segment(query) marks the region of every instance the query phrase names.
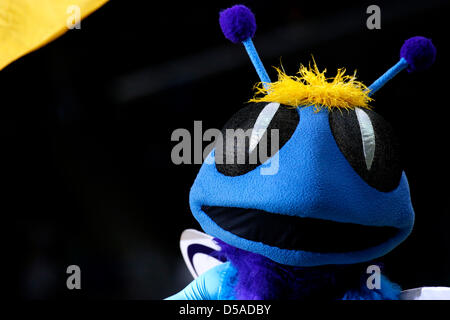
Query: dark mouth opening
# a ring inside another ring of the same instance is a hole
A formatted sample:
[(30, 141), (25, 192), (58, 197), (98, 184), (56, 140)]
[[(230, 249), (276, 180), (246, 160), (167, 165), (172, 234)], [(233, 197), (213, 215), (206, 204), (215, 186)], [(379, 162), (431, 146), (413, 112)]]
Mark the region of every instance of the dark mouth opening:
[(379, 245), (393, 237), (398, 233), (399, 229), (392, 227), (367, 226), (358, 224), (336, 222), (328, 220), (309, 218), (304, 218), (271, 213), (261, 210), (230, 207), (202, 206), (202, 210), (217, 224), (225, 230), (245, 239), (266, 244), (283, 249), (298, 250), (322, 253), (339, 253), (362, 250)]

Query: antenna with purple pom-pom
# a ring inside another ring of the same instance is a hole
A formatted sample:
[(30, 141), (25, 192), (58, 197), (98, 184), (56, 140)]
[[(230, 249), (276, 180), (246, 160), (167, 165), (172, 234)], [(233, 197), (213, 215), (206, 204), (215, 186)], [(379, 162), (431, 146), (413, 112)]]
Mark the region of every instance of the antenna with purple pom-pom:
[(246, 50), (264, 86), (267, 86), (271, 81), (256, 50), (253, 43), (252, 38), (256, 30), (256, 20), (254, 15), (250, 9), (243, 5), (236, 5), (220, 12), (219, 21), (222, 31), (225, 37), (234, 43), (242, 43)]
[(420, 36), (416, 36), (405, 41), (400, 51), (400, 61), (386, 72), (372, 84), (368, 88), (370, 91), (369, 95), (373, 95), (377, 91), (386, 83), (400, 72), (405, 69), (409, 72), (422, 71), (427, 69), (434, 63), (436, 56), (436, 49), (431, 40)]

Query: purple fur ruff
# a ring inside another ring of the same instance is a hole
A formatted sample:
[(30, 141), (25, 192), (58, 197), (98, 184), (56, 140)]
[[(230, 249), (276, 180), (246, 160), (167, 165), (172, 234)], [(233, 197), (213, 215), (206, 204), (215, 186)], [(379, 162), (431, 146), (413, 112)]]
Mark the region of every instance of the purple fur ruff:
[(261, 255), (242, 250), (227, 244), (216, 237), (215, 240), (222, 249), (216, 253), (217, 258), (225, 259), (231, 262), (237, 270), (238, 277), (234, 293), (237, 300), (264, 300), (285, 299), (306, 300), (310, 299), (333, 300), (341, 299), (349, 291), (359, 292), (367, 278), (366, 269), (369, 264), (341, 265), (336, 265), (313, 267), (297, 267), (281, 265)]
[(224, 10), (220, 12), (219, 21), (222, 31), (226, 38), (235, 43), (239, 43), (249, 38), (253, 37), (256, 30), (256, 22), (254, 14), (252, 13), (250, 9), (243, 5), (236, 5), (232, 7)]
[(401, 48), (400, 53), (400, 57), (404, 58), (408, 63), (407, 72), (422, 71), (427, 69), (434, 63), (436, 56), (436, 49), (431, 40), (421, 36), (418, 36), (407, 39)]

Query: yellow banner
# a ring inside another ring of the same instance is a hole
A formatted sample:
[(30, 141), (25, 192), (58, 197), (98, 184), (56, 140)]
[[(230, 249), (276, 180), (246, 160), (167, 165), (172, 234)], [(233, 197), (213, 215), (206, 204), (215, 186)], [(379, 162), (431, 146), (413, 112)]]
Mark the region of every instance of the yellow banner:
[(21, 57), (41, 47), (60, 36), (68, 30), (81, 27), (80, 21), (84, 18), (107, 2), (109, 0), (0, 0), (0, 70)]

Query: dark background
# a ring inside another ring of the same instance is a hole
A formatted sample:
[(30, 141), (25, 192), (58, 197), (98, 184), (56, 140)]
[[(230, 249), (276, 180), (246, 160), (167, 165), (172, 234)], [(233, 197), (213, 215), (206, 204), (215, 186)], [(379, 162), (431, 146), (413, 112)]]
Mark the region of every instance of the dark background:
[[(171, 132), (177, 128), (193, 129), (193, 120), (202, 120), (204, 129), (218, 128), (252, 96), (252, 88), (258, 78), (242, 47), (228, 42), (221, 33), (217, 20), (219, 11), (236, 3), (231, 1), (183, 2), (121, 1), (114, 0), (81, 22), (81, 30), (73, 30), (45, 47), (19, 60), (0, 72), (2, 183), (1, 211), (6, 249), (2, 255), (2, 264), (10, 269), (3, 280), (12, 286), (6, 293), (12, 297), (45, 299), (66, 297), (149, 299), (161, 299), (182, 289), (191, 279), (178, 248), (179, 235), (186, 228), (200, 228), (189, 211), (188, 192), (200, 165), (174, 165), (171, 161)], [(448, 146), (448, 124), (450, 113), (447, 96), (449, 64), (447, 47), (449, 1), (337, 1), (329, 3), (321, 1), (242, 1), (255, 12), (259, 27), (254, 42), (273, 80), (276, 72), (269, 66), (283, 65), (288, 74), (295, 74), (300, 63), (307, 64), (313, 55), (320, 68), (327, 68), (331, 77), (340, 66), (351, 72), (357, 68), (359, 79), (368, 85), (398, 60), (399, 49), (405, 39), (417, 35), (431, 37), (438, 51), (437, 61), (431, 70), (418, 74), (402, 73), (376, 94), (373, 107), (395, 127), (402, 142), (405, 171), (409, 179), (417, 219), (413, 234), (401, 245), (382, 259), (387, 275), (404, 288), (431, 285), (450, 286), (450, 226)], [(82, 272), (82, 291), (66, 289), (66, 267), (73, 264), (80, 265)], [(368, 30), (366, 9), (371, 3), (381, 6), (382, 30)]]

